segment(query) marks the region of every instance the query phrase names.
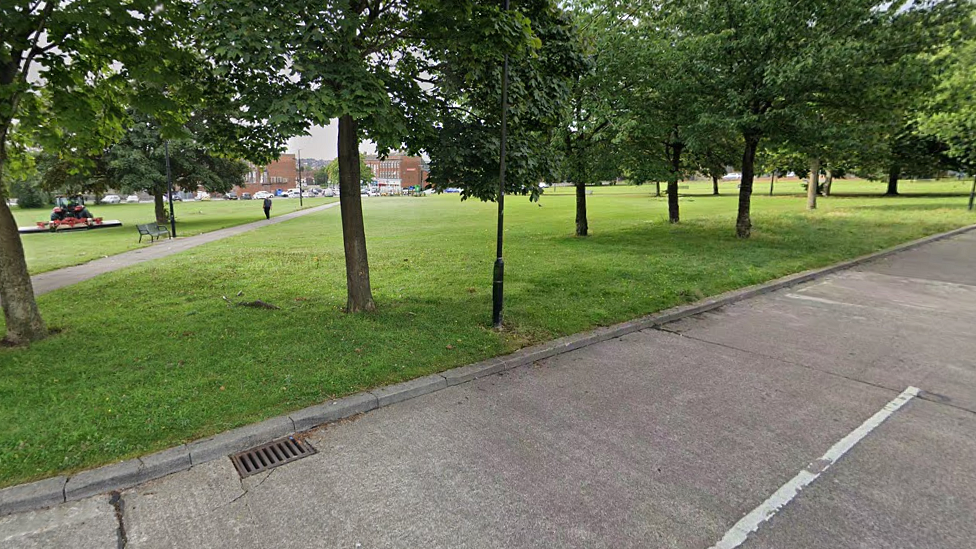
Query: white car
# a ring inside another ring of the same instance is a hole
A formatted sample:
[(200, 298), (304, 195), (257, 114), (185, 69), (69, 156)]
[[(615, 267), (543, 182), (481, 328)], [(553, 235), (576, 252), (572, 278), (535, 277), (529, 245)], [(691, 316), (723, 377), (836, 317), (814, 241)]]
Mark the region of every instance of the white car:
[(335, 195), (334, 191), (331, 189), (326, 189), (322, 192), (322, 196), (327, 197), (334, 197)]
[(253, 196), (253, 199), (260, 200), (262, 200), (266, 198), (270, 198), (274, 196), (273, 194), (267, 191), (258, 191), (260, 192), (256, 192)]
[(139, 197), (136, 195), (130, 195), (126, 197), (125, 202), (128, 203), (139, 203)]
[(102, 198), (101, 202), (105, 204), (119, 204), (121, 201), (121, 197), (117, 195), (107, 195)]
[(741, 180), (742, 176), (742, 174), (737, 172), (731, 172), (722, 177), (723, 180)]

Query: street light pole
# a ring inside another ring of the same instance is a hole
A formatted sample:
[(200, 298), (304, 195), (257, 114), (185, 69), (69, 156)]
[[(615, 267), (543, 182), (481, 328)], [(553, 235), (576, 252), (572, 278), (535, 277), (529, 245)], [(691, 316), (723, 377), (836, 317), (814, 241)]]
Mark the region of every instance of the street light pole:
[(168, 187), (168, 195), (170, 211), (171, 234), (173, 239), (177, 236), (173, 200), (173, 188), (170, 163), (169, 146), (169, 141), (166, 139), (165, 146), (165, 155), (166, 171)]
[(298, 186), (300, 201), (300, 208), (303, 208), (303, 203), (302, 174), (302, 165), (301, 160), (300, 149), (298, 149)]
[[(502, 99), (499, 184), (498, 200), (496, 260), (494, 264), (493, 277), (493, 307), (492, 322), (495, 329), (502, 329), (504, 263), (503, 258), (504, 204), (506, 165), (508, 96), (509, 58), (507, 52), (504, 58), (502, 85)], [(509, 11), (509, 0), (504, 0), (504, 11)]]

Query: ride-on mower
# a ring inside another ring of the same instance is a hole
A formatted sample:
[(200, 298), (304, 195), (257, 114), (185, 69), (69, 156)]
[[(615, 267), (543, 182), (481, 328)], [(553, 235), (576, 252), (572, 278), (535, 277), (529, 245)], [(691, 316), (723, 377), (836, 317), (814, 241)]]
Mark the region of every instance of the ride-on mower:
[(84, 198), (80, 196), (67, 197), (63, 196), (57, 196), (49, 221), (38, 221), (34, 227), (19, 227), (19, 233), (57, 232), (61, 231), (113, 227), (122, 226), (122, 222), (117, 220), (104, 220), (100, 217), (93, 217), (85, 205)]

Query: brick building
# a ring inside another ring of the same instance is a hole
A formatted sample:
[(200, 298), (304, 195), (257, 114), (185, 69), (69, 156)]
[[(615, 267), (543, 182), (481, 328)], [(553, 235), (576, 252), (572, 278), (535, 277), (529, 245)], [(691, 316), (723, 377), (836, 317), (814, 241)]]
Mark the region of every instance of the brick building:
[(268, 191), (273, 193), (278, 189), (288, 189), (297, 187), (298, 173), (296, 154), (282, 154), (279, 159), (266, 166), (250, 166), (250, 171), (245, 177), (244, 185), (239, 186), (239, 192), (247, 192), (253, 194), (259, 191)]
[(366, 155), (363, 160), (372, 170), (376, 182), (380, 189), (399, 186), (399, 188), (420, 187), (426, 187), (428, 169), (426, 163), (421, 157), (413, 157), (400, 154), (392, 154), (383, 159), (373, 155)]

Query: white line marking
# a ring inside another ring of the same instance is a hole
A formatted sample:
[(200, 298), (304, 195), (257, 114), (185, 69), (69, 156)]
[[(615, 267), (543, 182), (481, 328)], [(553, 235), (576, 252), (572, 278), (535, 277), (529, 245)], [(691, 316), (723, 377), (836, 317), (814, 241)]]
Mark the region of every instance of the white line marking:
[(810, 484), (872, 431), (919, 393), (919, 388), (910, 386), (871, 417), (829, 449), (821, 458), (813, 462), (780, 488), (765, 501), (736, 523), (712, 549), (733, 549), (745, 542), (748, 536), (758, 530), (762, 524), (771, 518), (786, 505), (804, 488)]
[(785, 297), (793, 299), (809, 301), (832, 305), (838, 305), (852, 307), (865, 307), (865, 306), (856, 304), (840, 302), (828, 299), (813, 296), (809, 296), (793, 293), (786, 293)]

